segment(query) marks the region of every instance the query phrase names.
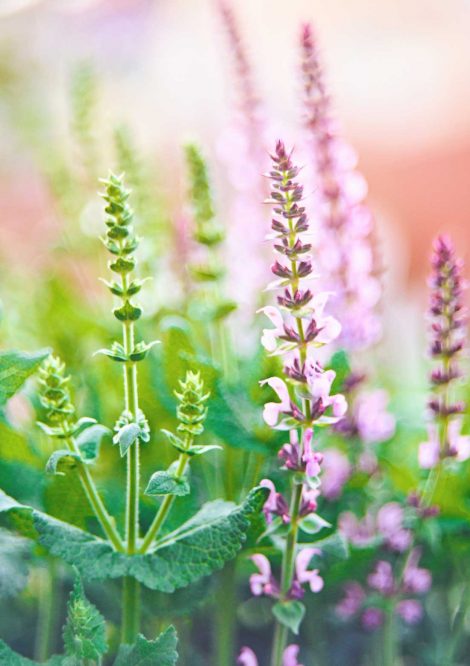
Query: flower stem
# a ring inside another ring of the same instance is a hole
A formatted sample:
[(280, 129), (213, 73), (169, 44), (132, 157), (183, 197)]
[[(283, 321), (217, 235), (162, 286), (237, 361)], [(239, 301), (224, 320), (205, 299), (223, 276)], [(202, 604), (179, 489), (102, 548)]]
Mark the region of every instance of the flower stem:
[(392, 600), (386, 614), (383, 635), (383, 666), (398, 666), (399, 662), (397, 658), (395, 635), (395, 625), (394, 604)]
[[(138, 552), (141, 554), (145, 553), (151, 546), (170, 511), (174, 501), (175, 497), (174, 495), (166, 495), (144, 539)], [(188, 454), (181, 453), (178, 460), (178, 465), (174, 476), (181, 479), (184, 474), (189, 458)]]
[[(100, 496), (90, 472), (85, 462), (78, 467), (78, 472), (83, 489), (99, 523), (105, 535), (117, 551), (124, 552), (123, 543), (114, 523), (114, 519), (108, 513)], [(67, 437), (65, 442), (69, 450), (79, 455), (80, 453), (73, 437)]]
[(140, 583), (133, 577), (128, 576), (123, 578), (122, 603), (122, 643), (127, 644), (133, 644), (139, 632), (140, 626)]

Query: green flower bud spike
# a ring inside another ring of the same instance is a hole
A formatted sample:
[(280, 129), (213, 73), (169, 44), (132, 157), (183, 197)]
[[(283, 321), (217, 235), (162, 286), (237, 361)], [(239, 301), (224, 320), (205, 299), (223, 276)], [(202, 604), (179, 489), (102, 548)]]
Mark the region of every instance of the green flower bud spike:
[(60, 462), (68, 464), (69, 468), (76, 469), (86, 496), (105, 534), (116, 550), (123, 552), (124, 548), (113, 518), (109, 515), (95, 485), (89, 469), (75, 438), (79, 434), (88, 427), (96, 424), (96, 420), (89, 418), (84, 418), (77, 420), (75, 416), (76, 411), (71, 399), (69, 388), (70, 377), (65, 375), (65, 365), (59, 358), (50, 356), (44, 362), (39, 371), (40, 401), (46, 412), (46, 422), (38, 424), (49, 436), (60, 439), (67, 448), (54, 451), (48, 462), (46, 470), (56, 473)]
[(179, 453), (179, 457), (166, 472), (160, 471), (152, 475), (146, 490), (146, 495), (165, 495), (153, 522), (148, 531), (143, 541), (139, 553), (145, 553), (152, 545), (168, 515), (176, 496), (185, 495), (190, 491), (186, 473), (189, 462), (192, 456), (205, 453), (211, 450), (222, 448), (216, 445), (205, 446), (201, 445), (194, 445), (194, 439), (202, 434), (204, 430), (204, 422), (207, 416), (207, 408), (206, 403), (210, 395), (205, 389), (200, 374), (188, 371), (184, 381), (180, 381), (180, 391), (174, 391), (178, 401), (176, 412), (178, 422), (177, 431), (181, 433), (181, 437), (167, 430), (162, 430), (170, 442)]
[(144, 359), (149, 349), (156, 343), (135, 342), (135, 322), (142, 316), (142, 309), (132, 300), (140, 290), (143, 282), (133, 277), (136, 261), (134, 254), (138, 244), (133, 225), (133, 212), (128, 203), (130, 191), (125, 188), (122, 177), (111, 173), (108, 179), (102, 181), (106, 189), (101, 195), (105, 201), (105, 222), (107, 229), (106, 235), (102, 240), (112, 257), (108, 267), (116, 276), (116, 281), (106, 283), (109, 289), (121, 302), (113, 311), (114, 316), (122, 323), (122, 342), (114, 342), (111, 349), (99, 351), (112, 359), (123, 364), (125, 405), (124, 410), (116, 425), (116, 434), (113, 441), (120, 446), (121, 455), (127, 458), (126, 546), (127, 553), (132, 554), (136, 552), (139, 535), (140, 450), (140, 442), (149, 440), (149, 431), (146, 419), (139, 407), (137, 367), (137, 363)]

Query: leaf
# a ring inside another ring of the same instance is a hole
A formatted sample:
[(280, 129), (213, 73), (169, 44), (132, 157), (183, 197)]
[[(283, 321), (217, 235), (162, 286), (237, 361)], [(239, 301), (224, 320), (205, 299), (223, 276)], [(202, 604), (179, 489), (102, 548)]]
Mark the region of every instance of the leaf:
[(113, 438), (113, 443), (118, 443), (120, 448), (120, 453), (121, 457), (123, 457), (132, 444), (137, 440), (140, 434), (141, 430), (137, 423), (129, 423), (119, 429), (119, 430)]
[(143, 635), (139, 634), (134, 645), (130, 646), (126, 645), (121, 645), (116, 659), (113, 666), (174, 666), (178, 660), (177, 647), (177, 636), (176, 631), (173, 626), (170, 626), (153, 641), (146, 639)]
[(102, 440), (106, 435), (110, 435), (111, 433), (110, 429), (102, 425), (95, 422), (95, 424), (88, 428), (76, 437), (76, 443), (83, 460), (87, 462), (93, 462), (98, 458), (100, 447)]
[(183, 496), (189, 494), (190, 490), (190, 486), (186, 477), (179, 477), (168, 471), (156, 471), (151, 477), (144, 494), (151, 496), (158, 495), (168, 495)]
[(316, 513), (310, 513), (302, 518), (299, 524), (302, 530), (307, 533), (312, 535), (317, 533), (325, 528), (331, 527), (331, 524)]
[(104, 618), (94, 605), (89, 602), (85, 596), (82, 583), (78, 575), (77, 575), (73, 589), (69, 597), (67, 619), (63, 632), (64, 643), (66, 654), (73, 659), (66, 659), (63, 666), (79, 666), (84, 662), (80, 660), (92, 660), (99, 661), (101, 656), (107, 652), (106, 627)]
[(47, 660), (47, 662), (43, 662), (40, 664), (37, 662), (29, 659), (13, 651), (7, 644), (0, 640), (0, 664), (3, 666), (63, 666), (63, 657), (59, 656), (54, 656)]
[(0, 511), (10, 513), (23, 519), (23, 528), (29, 537), (37, 534), (38, 541), (53, 554), (76, 566), (82, 576), (89, 579), (118, 578), (127, 575), (132, 576), (151, 589), (171, 593), (176, 589), (184, 587), (223, 567), (224, 563), (234, 558), (245, 542), (248, 530), (262, 510), (268, 492), (266, 488), (259, 487), (252, 490), (244, 502), (239, 506), (219, 500), (205, 504), (198, 513), (174, 531), (162, 537), (155, 545), (153, 551), (146, 554), (130, 556), (115, 551), (109, 543), (85, 531), (20, 504), (3, 493), (0, 494)]
[(305, 615), (306, 610), (304, 604), (296, 600), (288, 600), (290, 601), (277, 602), (272, 609), (272, 613), (279, 622), (290, 630), (296, 635), (298, 635), (300, 625)]
[(187, 451), (188, 455), (192, 456), (204, 454), (210, 451), (215, 450), (222, 450), (223, 447), (218, 445), (192, 445)]
[(16, 351), (8, 351), (0, 352), (0, 406), (4, 405), (22, 386), (28, 377), (34, 373), (42, 362), (50, 353), (49, 349), (45, 349), (40, 351), (32, 353)]
[(80, 455), (69, 450), (55, 450), (46, 463), (46, 472), (50, 474), (56, 474), (64, 476), (66, 472), (77, 468), (77, 464), (81, 462), (81, 458)]
[(337, 532), (325, 538), (317, 540), (307, 544), (302, 544), (302, 545), (315, 547), (320, 549), (323, 556), (330, 557), (334, 559), (347, 559), (349, 556), (349, 547), (348, 540), (343, 535)]
[(23, 538), (13, 535), (7, 531), (2, 529), (0, 532), (0, 598), (15, 596), (26, 586), (28, 578), (28, 571), (25, 559), (31, 550), (30, 546), (30, 542)]
[(176, 435), (169, 431), (165, 429), (161, 429), (161, 431), (168, 439), (171, 445), (175, 448), (180, 452), (187, 453), (187, 447), (184, 441)]

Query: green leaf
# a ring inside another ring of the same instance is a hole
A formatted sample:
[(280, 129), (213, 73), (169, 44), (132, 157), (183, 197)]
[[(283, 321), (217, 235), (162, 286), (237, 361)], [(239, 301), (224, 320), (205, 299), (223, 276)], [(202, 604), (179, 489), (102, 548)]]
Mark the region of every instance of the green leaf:
[(50, 474), (56, 474), (64, 476), (67, 472), (77, 468), (77, 464), (81, 463), (81, 459), (80, 455), (69, 450), (57, 450), (52, 453), (46, 465), (46, 472)]
[(85, 596), (82, 584), (78, 574), (73, 589), (69, 597), (67, 619), (63, 632), (64, 643), (66, 654), (73, 659), (66, 659), (63, 666), (79, 666), (84, 662), (80, 660), (91, 660), (100, 661), (100, 657), (107, 652), (106, 627), (104, 618), (94, 605), (89, 602)]
[(305, 606), (300, 601), (294, 600), (290, 600), (288, 601), (278, 602), (272, 607), (272, 612), (275, 617), (282, 625), (286, 627), (296, 635), (298, 635), (300, 625), (305, 615)]
[(110, 429), (100, 424), (95, 424), (83, 431), (76, 439), (76, 443), (82, 457), (85, 462), (92, 462), (96, 460), (99, 454), (100, 447), (102, 440), (106, 435), (110, 435), (111, 433)]
[(41, 663), (31, 660), (13, 651), (7, 644), (0, 640), (0, 664), (3, 666), (64, 666), (62, 656), (53, 656), (45, 662)]
[(302, 518), (299, 523), (302, 530), (307, 533), (312, 535), (317, 533), (325, 528), (331, 527), (331, 524), (316, 513), (310, 513)]
[(73, 436), (75, 437), (79, 436), (82, 432), (91, 427), (97, 424), (96, 419), (89, 417), (83, 417), (78, 420), (73, 429)]
[(161, 431), (168, 439), (171, 445), (180, 452), (187, 453), (187, 446), (185, 442), (180, 438), (176, 435), (169, 431), (165, 429), (161, 429)]
[(191, 456), (204, 454), (210, 451), (215, 450), (222, 450), (223, 447), (218, 445), (193, 445), (187, 450), (187, 454)]
[(172, 494), (170, 495), (183, 496), (189, 494), (190, 490), (190, 486), (186, 477), (179, 477), (168, 471), (156, 471), (151, 477), (144, 494), (151, 496)]
[(252, 490), (244, 502), (239, 506), (219, 500), (207, 503), (195, 516), (175, 530), (157, 541), (152, 551), (146, 554), (130, 556), (116, 552), (109, 543), (85, 531), (20, 504), (4, 493), (0, 493), (0, 512), (6, 512), (23, 519), (22, 530), (29, 536), (37, 535), (38, 541), (53, 554), (76, 566), (82, 576), (91, 579), (119, 578), (126, 575), (132, 576), (151, 589), (170, 593), (179, 588), (184, 587), (223, 567), (224, 563), (234, 558), (246, 540), (246, 534), (262, 510), (269, 490), (259, 487)]
[(178, 660), (177, 647), (177, 636), (176, 631), (173, 626), (169, 626), (156, 640), (151, 641), (147, 640), (143, 635), (139, 634), (135, 644), (131, 646), (125, 645), (121, 645), (116, 659), (113, 666), (174, 666)]
[(155, 345), (160, 344), (160, 341), (156, 340), (149, 343), (141, 342), (137, 343), (132, 351), (129, 356), (129, 359), (134, 362), (137, 362), (142, 360), (146, 357), (148, 353)]
[(38, 368), (42, 361), (49, 355), (50, 351), (46, 349), (33, 353), (14, 351), (6, 351), (0, 352), (0, 406), (4, 405), (22, 386), (28, 377), (32, 375)]
[(133, 305), (131, 302), (126, 300), (123, 306), (120, 307), (113, 310), (114, 315), (118, 320), (122, 322), (131, 321), (135, 321), (139, 319), (142, 314), (142, 309), (138, 307)]
[(26, 558), (29, 554), (31, 549), (31, 543), (27, 540), (21, 537), (15, 536), (6, 530), (0, 529), (0, 598), (11, 597), (19, 594), (27, 584), (28, 576), (28, 570), (26, 562)]
[(121, 427), (114, 437), (113, 442), (119, 444), (121, 458), (125, 455), (130, 446), (137, 440), (140, 434), (141, 430), (137, 423), (130, 423), (122, 427)]
[(323, 556), (330, 557), (333, 559), (347, 559), (349, 556), (349, 547), (348, 540), (343, 535), (337, 532), (325, 538), (317, 540), (307, 544), (302, 544), (302, 545), (315, 547), (320, 549)]

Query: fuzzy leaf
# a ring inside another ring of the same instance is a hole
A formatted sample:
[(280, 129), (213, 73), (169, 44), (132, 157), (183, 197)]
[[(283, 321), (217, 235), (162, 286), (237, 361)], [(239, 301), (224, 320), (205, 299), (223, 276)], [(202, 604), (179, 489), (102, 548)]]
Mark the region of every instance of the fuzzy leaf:
[(3, 666), (64, 666), (64, 657), (56, 655), (52, 657), (45, 662), (37, 662), (27, 658), (13, 651), (7, 644), (0, 640), (0, 664)]
[(147, 640), (143, 635), (139, 634), (134, 645), (130, 646), (126, 645), (121, 645), (116, 659), (113, 666), (174, 666), (178, 660), (177, 647), (177, 636), (176, 631), (173, 626), (170, 626), (154, 640)]
[(76, 439), (76, 443), (81, 454), (83, 460), (87, 462), (92, 462), (97, 459), (102, 439), (107, 435), (111, 434), (111, 431), (105, 426), (96, 423), (82, 432)]
[(310, 513), (301, 519), (299, 524), (302, 530), (307, 533), (312, 535), (317, 533), (325, 528), (331, 527), (331, 524), (316, 513)]
[(220, 450), (224, 447), (217, 445), (193, 445), (187, 450), (187, 454), (191, 456), (204, 454), (210, 451), (215, 450)]
[(22, 386), (28, 377), (34, 373), (45, 358), (49, 355), (50, 351), (47, 349), (32, 353), (16, 351), (6, 351), (0, 352), (0, 406), (4, 405)]
[(160, 344), (160, 341), (156, 340), (149, 343), (141, 342), (137, 343), (132, 351), (129, 356), (129, 359), (134, 362), (137, 362), (142, 360), (146, 357), (148, 353), (155, 345)]
[(141, 430), (137, 423), (130, 423), (122, 427), (121, 427), (114, 437), (113, 442), (119, 444), (121, 458), (125, 455), (130, 446), (137, 440), (140, 434)]
[(288, 601), (278, 602), (273, 606), (272, 611), (276, 619), (284, 626), (291, 630), (296, 635), (298, 635), (300, 625), (305, 615), (305, 606), (300, 601), (294, 600), (290, 600)]
[[(53, 554), (76, 566), (82, 576), (91, 579), (119, 578), (126, 575), (132, 576), (151, 589), (171, 593), (176, 589), (184, 587), (223, 567), (224, 563), (234, 558), (246, 539), (246, 534), (263, 507), (268, 491), (264, 488), (254, 488), (241, 505), (237, 506), (232, 503), (219, 500), (205, 504), (196, 515), (177, 529), (161, 538), (155, 545), (152, 551), (144, 555), (129, 556), (115, 551), (109, 543), (85, 531), (20, 504), (3, 493), (0, 494), (0, 511), (8, 512), (23, 519), (24, 530), (30, 537), (37, 533), (39, 542)], [(34, 531), (31, 525), (32, 516)]]
[(171, 445), (179, 451), (186, 453), (187, 451), (187, 447), (184, 441), (176, 435), (171, 432), (165, 429), (161, 429), (161, 431), (168, 439)]
[(63, 632), (64, 644), (66, 653), (69, 658), (64, 661), (64, 666), (80, 666), (83, 660), (92, 660), (99, 661), (101, 656), (107, 652), (106, 629), (105, 620), (93, 604), (88, 601), (84, 593), (83, 586), (79, 577), (77, 576), (73, 589), (70, 595), (67, 607), (67, 620)]
[(69, 450), (57, 450), (52, 453), (46, 465), (46, 473), (53, 474), (65, 475), (66, 472), (77, 468), (77, 463), (81, 462), (81, 456)]
[(183, 496), (189, 494), (190, 490), (190, 486), (186, 477), (178, 477), (174, 474), (168, 471), (156, 471), (151, 477), (145, 491), (145, 494), (150, 496), (171, 494), (177, 496)]
[(89, 417), (81, 417), (77, 422), (73, 430), (73, 436), (75, 437), (79, 436), (82, 432), (91, 427), (97, 424), (96, 419)]
[(7, 531), (2, 529), (0, 532), (0, 598), (15, 596), (27, 585), (28, 575), (27, 565), (25, 559), (30, 550), (30, 542), (23, 538), (13, 535)]

